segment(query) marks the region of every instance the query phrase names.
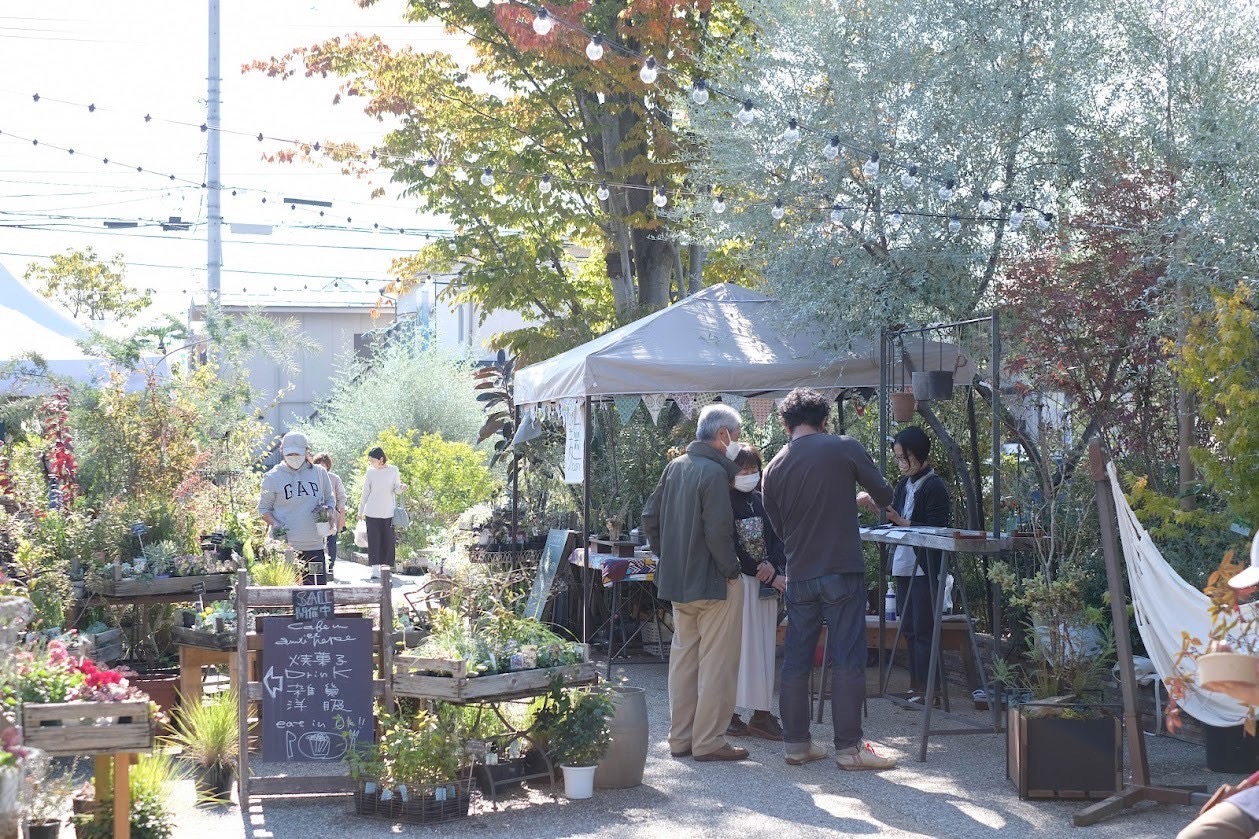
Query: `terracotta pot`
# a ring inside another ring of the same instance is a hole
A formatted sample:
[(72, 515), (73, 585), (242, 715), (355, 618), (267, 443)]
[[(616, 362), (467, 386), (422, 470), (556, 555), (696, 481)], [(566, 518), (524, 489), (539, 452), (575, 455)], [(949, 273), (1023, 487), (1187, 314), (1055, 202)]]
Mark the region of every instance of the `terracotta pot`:
[(1253, 656), (1232, 652), (1218, 652), (1201, 655), (1196, 660), (1199, 686), (1207, 690), (1222, 691), (1230, 684), (1238, 683), (1249, 686), (1259, 684), (1259, 659)]
[(894, 422), (907, 422), (912, 421), (916, 408), (916, 400), (913, 392), (895, 392), (890, 395)]

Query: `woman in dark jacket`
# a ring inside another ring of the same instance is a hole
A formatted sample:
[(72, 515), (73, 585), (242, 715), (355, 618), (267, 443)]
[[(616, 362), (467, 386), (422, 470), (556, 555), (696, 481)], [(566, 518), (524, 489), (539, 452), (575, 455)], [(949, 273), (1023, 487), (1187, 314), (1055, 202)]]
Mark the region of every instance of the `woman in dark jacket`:
[[(895, 580), (898, 614), (908, 650), (910, 677), (911, 701), (920, 701), (926, 691), (934, 621), (934, 610), (941, 560), (941, 550), (898, 545), (892, 555), (892, 575)], [(948, 527), (951, 522), (951, 504), (947, 485), (934, 471), (929, 462), (931, 442), (925, 432), (917, 426), (911, 426), (896, 434), (893, 447), (897, 465), (902, 477), (895, 488), (892, 505), (883, 512), (892, 523), (899, 526), (925, 526)], [(870, 502), (866, 505), (878, 513), (877, 507)], [(942, 683), (937, 675), (937, 687)]]
[(742, 444), (734, 462), (739, 469), (730, 493), (734, 515), (736, 551), (743, 573), (742, 582), (744, 586), (741, 652), (735, 706), (753, 712), (746, 724), (736, 711), (727, 730), (731, 736), (750, 735), (776, 741), (782, 741), (782, 730), (778, 719), (771, 713), (774, 679), (774, 666), (779, 594), (785, 587), (785, 555), (781, 541), (775, 534), (766, 517), (759, 487), (762, 464), (760, 453), (755, 447)]

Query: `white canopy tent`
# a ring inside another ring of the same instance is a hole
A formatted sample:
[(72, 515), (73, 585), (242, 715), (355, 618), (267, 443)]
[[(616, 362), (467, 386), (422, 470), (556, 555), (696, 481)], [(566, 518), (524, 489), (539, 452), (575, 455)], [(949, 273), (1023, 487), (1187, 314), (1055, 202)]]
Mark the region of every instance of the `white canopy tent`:
[[(587, 397), (597, 400), (623, 395), (698, 393), (732, 393), (747, 396), (780, 394), (802, 386), (821, 390), (880, 386), (879, 341), (859, 341), (849, 353), (837, 354), (824, 348), (815, 333), (790, 331), (780, 302), (761, 293), (726, 283), (706, 288), (677, 303), (559, 355), (521, 369), (515, 380), (515, 402), (521, 406)], [(915, 370), (951, 370), (960, 383), (971, 383), (976, 369), (967, 351), (955, 345), (930, 340), (905, 347)], [(910, 381), (898, 363), (891, 378), (893, 382)]]
[[(30, 354), (38, 355), (47, 365), (48, 371), (54, 377), (90, 383), (98, 381), (108, 373), (110, 362), (84, 353), (76, 343), (89, 336), (88, 330), (31, 289), (0, 265), (0, 365)], [(0, 394), (28, 394), (42, 390), (40, 385), (19, 376), (7, 379), (0, 378)], [(143, 377), (133, 375), (128, 388), (143, 387)]]

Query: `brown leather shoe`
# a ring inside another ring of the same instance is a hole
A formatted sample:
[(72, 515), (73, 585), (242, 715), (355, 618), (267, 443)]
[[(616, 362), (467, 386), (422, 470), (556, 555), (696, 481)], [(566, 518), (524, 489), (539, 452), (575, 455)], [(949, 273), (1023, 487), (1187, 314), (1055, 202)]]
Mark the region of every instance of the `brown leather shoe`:
[(678, 759), (689, 757), (693, 754), (689, 748), (687, 750), (679, 752), (671, 752), (671, 757)]
[(729, 736), (746, 736), (749, 732), (749, 727), (739, 715), (734, 714), (725, 732)]
[(756, 712), (746, 725), (747, 734), (766, 740), (780, 742), (784, 739), (781, 726), (777, 718), (768, 712)]
[(701, 755), (694, 755), (694, 759), (699, 762), (718, 761), (737, 761), (746, 759), (749, 755), (748, 750), (741, 748), (731, 746), (727, 744), (715, 751)]

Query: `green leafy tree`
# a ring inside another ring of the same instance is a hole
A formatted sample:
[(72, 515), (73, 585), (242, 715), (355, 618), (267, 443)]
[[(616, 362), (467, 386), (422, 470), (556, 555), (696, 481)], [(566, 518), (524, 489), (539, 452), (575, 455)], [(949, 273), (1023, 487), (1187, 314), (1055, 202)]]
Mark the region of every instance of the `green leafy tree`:
[(26, 281), (39, 283), (39, 293), (65, 306), (74, 318), (83, 317), (94, 320), (114, 317), (123, 322), (141, 313), (152, 301), (152, 290), (137, 291), (129, 286), (125, 278), (126, 266), (121, 253), (108, 262), (98, 257), (92, 247), (81, 250), (70, 249), (64, 254), (52, 255), (50, 265), (31, 264), (25, 274)]
[[(280, 161), (320, 155), (359, 175), (383, 171), (426, 211), (449, 217), (456, 235), (436, 240), (393, 266), (402, 287), (432, 272), (459, 269), (455, 298), (477, 302), (484, 313), (503, 308), (528, 313), (541, 324), (503, 338), (528, 356), (540, 357), (604, 331), (611, 322), (668, 304), (671, 295), (697, 289), (702, 252), (677, 240), (677, 228), (653, 203), (653, 188), (680, 189), (687, 171), (684, 137), (673, 118), (673, 101), (690, 86), (696, 58), (714, 50), (724, 55), (724, 38), (742, 17), (735, 3), (709, 0), (592, 0), (546, 5), (551, 15), (656, 58), (665, 70), (651, 86), (638, 78), (642, 63), (607, 46), (599, 62), (586, 58), (587, 37), (558, 24), (546, 37), (534, 33), (530, 11), (517, 3), (481, 9), (470, 2), (410, 0), (404, 13), (407, 21), (441, 20), (451, 35), (465, 41), (477, 57), (467, 68), (446, 53), (391, 49), (375, 35), (338, 38), (245, 67), (277, 77), (331, 75), (342, 81), (334, 101), (360, 99), (367, 114), (401, 121), (374, 150), (339, 141), (279, 153)], [(602, 180), (610, 182), (610, 197), (600, 202), (595, 191)], [(546, 194), (538, 188), (541, 174), (550, 174), (554, 188)], [(493, 187), (480, 183), (485, 168), (494, 173)], [(430, 158), (437, 164), (436, 172), (424, 172)]]

